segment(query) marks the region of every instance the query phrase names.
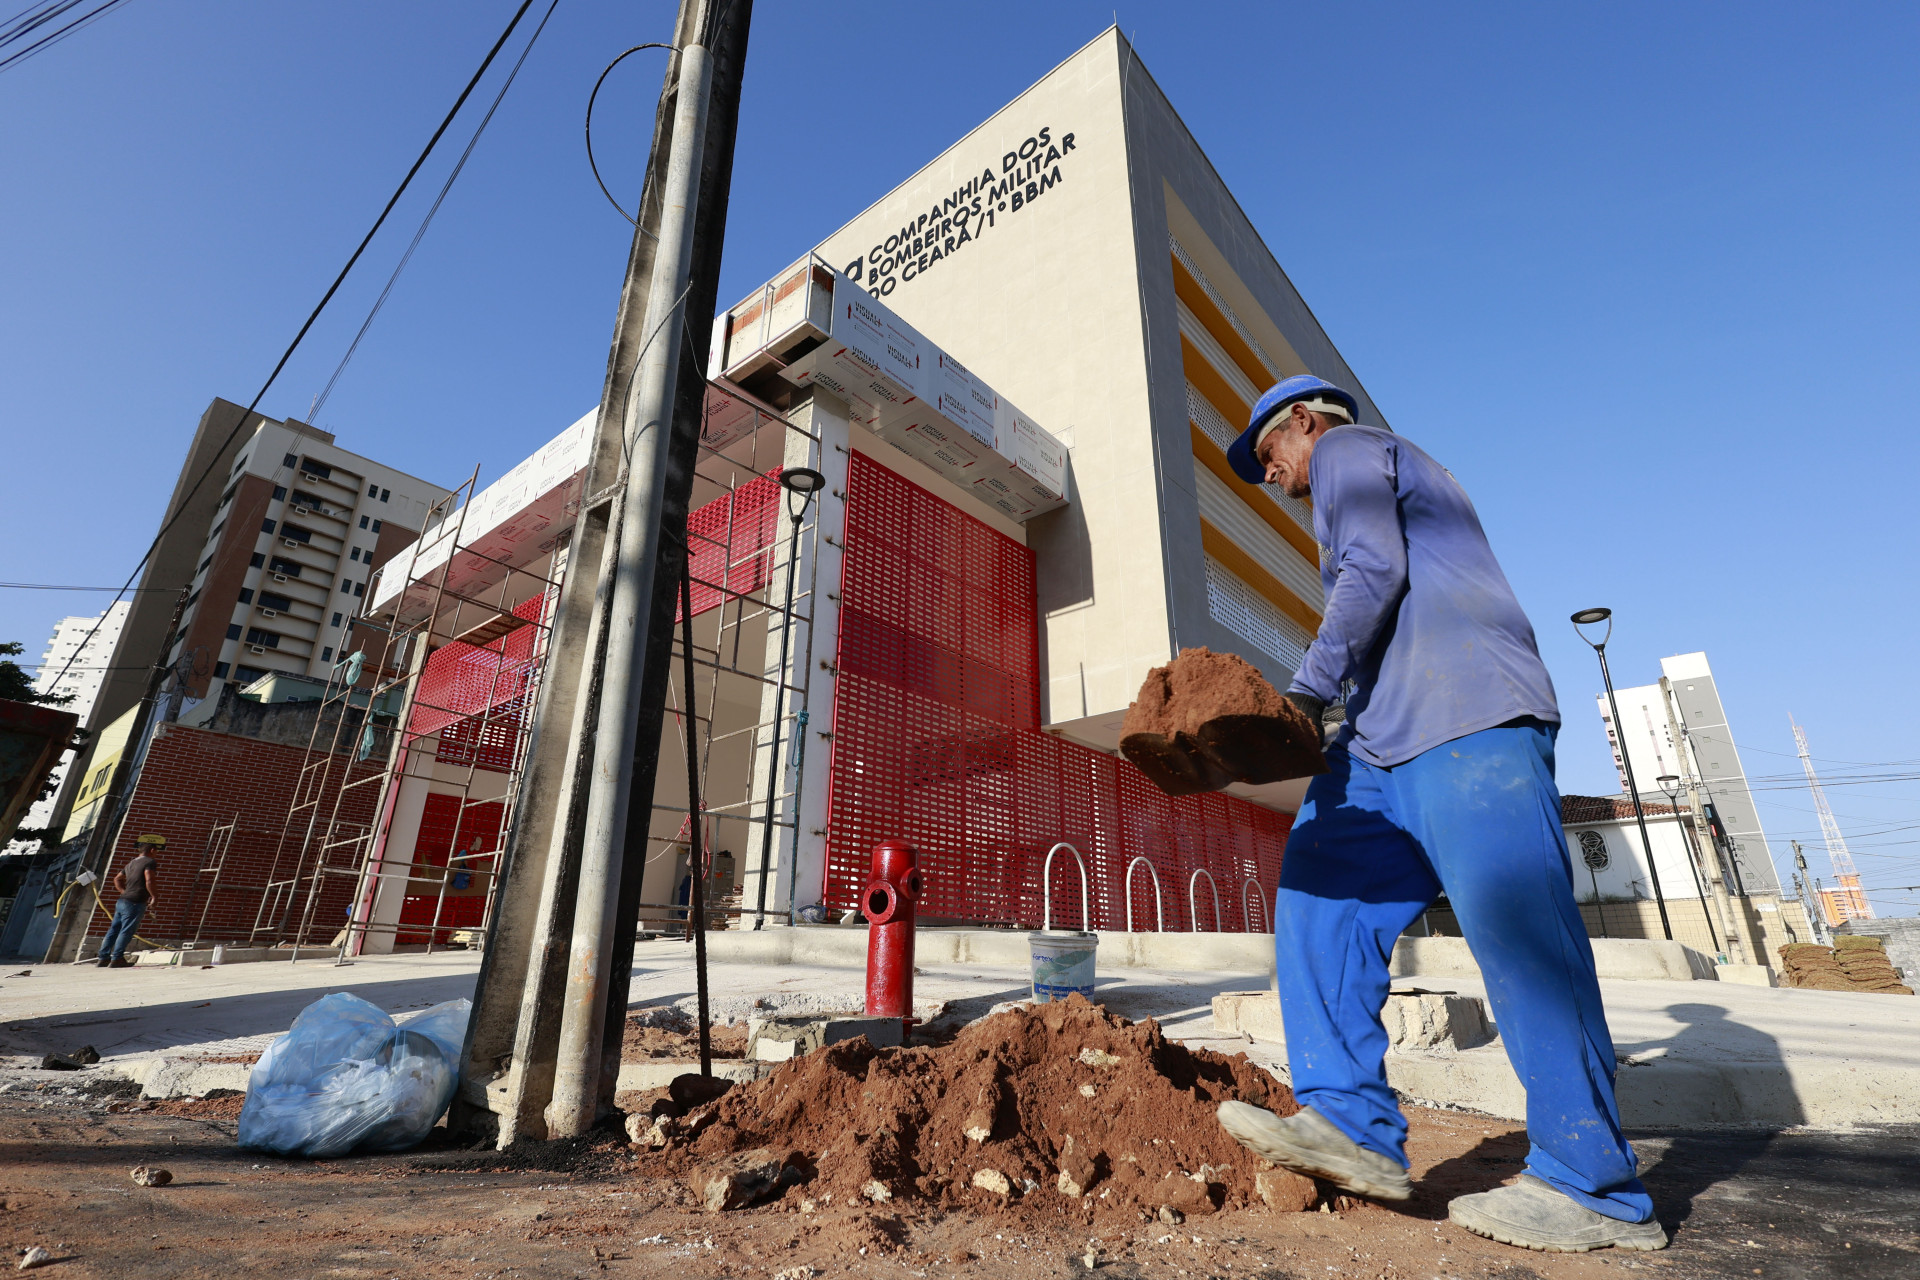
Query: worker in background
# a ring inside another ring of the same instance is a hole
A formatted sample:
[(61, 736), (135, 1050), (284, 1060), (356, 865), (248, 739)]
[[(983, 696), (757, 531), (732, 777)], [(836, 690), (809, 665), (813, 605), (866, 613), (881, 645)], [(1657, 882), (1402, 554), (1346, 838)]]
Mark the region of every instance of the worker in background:
[(132, 962), (124, 958), (124, 953), (143, 917), (154, 901), (157, 893), (159, 863), (157, 855), (166, 845), (163, 837), (142, 835), (136, 844), (139, 853), (114, 875), (112, 885), (120, 893), (111, 922), (102, 941), (96, 964), (100, 967), (130, 967)]
[(1394, 941), (1444, 891), (1479, 965), (1510, 1062), (1526, 1089), (1530, 1154), (1518, 1183), (1452, 1200), (1450, 1219), (1479, 1235), (1537, 1250), (1661, 1249), (1667, 1242), (1618, 1121), (1613, 1052), (1588, 938), (1576, 905), (1553, 768), (1559, 709), (1532, 630), (1491, 550), (1471, 502), (1452, 475), (1419, 448), (1385, 429), (1359, 424), (1353, 395), (1312, 375), (1282, 380), (1262, 397), (1227, 458), (1240, 478), (1311, 499), (1326, 599), (1323, 622), (1286, 695), (1317, 724), (1345, 691), (1345, 723), (1328, 726), (1327, 773), (1312, 779), (1286, 846), (1275, 911), (1276, 963), (1293, 1089), (1302, 1111), (1285, 1119), (1238, 1101), (1221, 1105), (1220, 1121), (1241, 1144), (1282, 1166), (1385, 1201), (1409, 1198), (1406, 1124), (1385, 1075), (1383, 1013)]

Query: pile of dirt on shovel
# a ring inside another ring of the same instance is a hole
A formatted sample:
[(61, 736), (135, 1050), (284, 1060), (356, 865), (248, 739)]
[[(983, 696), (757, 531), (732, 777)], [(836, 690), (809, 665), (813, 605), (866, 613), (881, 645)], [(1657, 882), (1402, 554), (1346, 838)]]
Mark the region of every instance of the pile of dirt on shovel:
[(794, 1204), (939, 1209), (1042, 1214), (1084, 1220), (1155, 1217), (1168, 1221), (1261, 1203), (1298, 1211), (1316, 1201), (1312, 1181), (1278, 1170), (1234, 1142), (1215, 1119), (1218, 1103), (1235, 1098), (1285, 1114), (1297, 1112), (1290, 1090), (1241, 1055), (1228, 1056), (1168, 1042), (1156, 1022), (1131, 1023), (1076, 995), (1066, 1001), (1017, 1008), (975, 1022), (942, 1048), (877, 1049), (863, 1038), (837, 1043), (782, 1065), (763, 1081), (733, 1086), (689, 1135), (642, 1159), (641, 1170), (700, 1182), (750, 1152), (788, 1166), (776, 1193)]
[(1245, 658), (1200, 647), (1182, 650), (1172, 663), (1151, 670), (1124, 718), (1120, 745), (1123, 754), (1167, 795), (1183, 795), (1218, 790), (1236, 781), (1258, 785), (1326, 773), (1319, 727), (1288, 701)]

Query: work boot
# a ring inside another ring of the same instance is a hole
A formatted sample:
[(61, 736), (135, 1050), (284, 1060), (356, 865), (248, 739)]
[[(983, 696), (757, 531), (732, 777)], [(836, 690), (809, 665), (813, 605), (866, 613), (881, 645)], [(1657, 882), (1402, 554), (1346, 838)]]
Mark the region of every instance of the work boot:
[(1665, 1249), (1669, 1240), (1658, 1220), (1634, 1224), (1602, 1215), (1532, 1175), (1522, 1175), (1517, 1183), (1486, 1192), (1462, 1196), (1449, 1202), (1449, 1219), (1475, 1234), (1518, 1247), (1547, 1252), (1581, 1252), (1610, 1247), (1647, 1251)]
[(112, 967), (112, 959), (110, 955), (103, 953), (98, 956), (96, 962), (96, 966), (105, 968)]
[(1249, 1150), (1291, 1171), (1328, 1181), (1342, 1189), (1382, 1200), (1401, 1201), (1410, 1198), (1411, 1186), (1408, 1171), (1391, 1158), (1359, 1146), (1312, 1108), (1304, 1108), (1287, 1119), (1237, 1100), (1220, 1104), (1217, 1117), (1230, 1135)]
[(136, 962), (123, 956), (114, 959), (109, 967), (115, 968), (134, 967)]

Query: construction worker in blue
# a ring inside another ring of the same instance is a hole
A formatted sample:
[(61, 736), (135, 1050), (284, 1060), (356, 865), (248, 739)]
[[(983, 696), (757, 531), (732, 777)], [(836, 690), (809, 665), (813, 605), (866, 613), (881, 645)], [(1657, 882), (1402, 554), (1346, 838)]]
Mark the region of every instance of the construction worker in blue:
[(1326, 596), (1323, 622), (1286, 696), (1318, 723), (1345, 691), (1345, 719), (1327, 744), (1328, 773), (1312, 779), (1287, 844), (1274, 915), (1278, 984), (1298, 1114), (1284, 1119), (1239, 1101), (1221, 1106), (1220, 1121), (1243, 1145), (1280, 1165), (1383, 1200), (1408, 1198), (1407, 1126), (1385, 1076), (1383, 1014), (1394, 942), (1444, 891), (1481, 970), (1502, 1041), (1527, 1094), (1528, 1167), (1517, 1183), (1451, 1201), (1451, 1220), (1483, 1236), (1536, 1250), (1661, 1249), (1667, 1242), (1618, 1121), (1613, 1052), (1588, 937), (1577, 909), (1553, 768), (1558, 705), (1529, 624), (1491, 550), (1471, 502), (1454, 477), (1418, 447), (1382, 428), (1359, 425), (1356, 398), (1333, 384), (1305, 375), (1286, 379), (1264, 394), (1227, 458), (1242, 480), (1279, 485), (1293, 498), (1311, 497)]

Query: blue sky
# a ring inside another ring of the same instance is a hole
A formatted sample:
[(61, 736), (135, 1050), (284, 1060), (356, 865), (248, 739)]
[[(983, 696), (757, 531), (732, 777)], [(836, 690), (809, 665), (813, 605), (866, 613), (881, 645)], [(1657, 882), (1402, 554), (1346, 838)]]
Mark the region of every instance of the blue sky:
[[(1598, 673), (1564, 618), (1590, 603), (1617, 610), (1613, 666), (1621, 685), (1656, 679), (1662, 654), (1707, 650), (1752, 775), (1793, 774), (1792, 711), (1830, 770), (1902, 760), (1917, 774), (1914, 562), (1920, 179), (1920, 10), (1901, 5), (1238, 5), (1189, 2), (1120, 10), (1118, 21), (1394, 426), (1442, 458), (1470, 488), (1535, 627), (1563, 700), (1562, 788), (1575, 793), (1616, 788), (1592, 704)], [(0, 79), (0, 412), (11, 465), (0, 579), (117, 585), (151, 533), (195, 419), (214, 394), (246, 402), (511, 12), (509, 0), (136, 1)], [(629, 230), (593, 187), (579, 136), (587, 89), (615, 52), (670, 34), (670, 4), (565, 0), (399, 287), (320, 418), (347, 446), (447, 484), (508, 468), (597, 398)], [(743, 293), (860, 210), (1115, 19), (1108, 4), (763, 4), (749, 62), (722, 297)], [(262, 407), (275, 416), (306, 413), (458, 149), (437, 158)], [(1920, 780), (1832, 791), (1869, 886), (1920, 886)], [(640, 53), (609, 79), (595, 123), (602, 168), (629, 203), (641, 168), (662, 64)], [(0, 634), (38, 650), (56, 617), (99, 607), (106, 597), (0, 590)], [(1804, 790), (1759, 793), (1774, 843), (1819, 838)], [(1919, 889), (1880, 894), (1883, 913), (1913, 914)]]

